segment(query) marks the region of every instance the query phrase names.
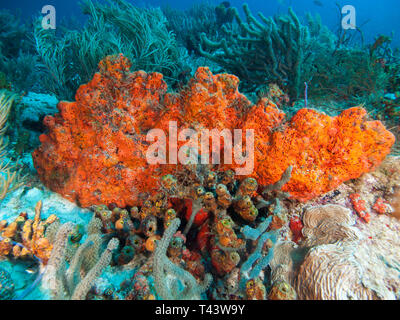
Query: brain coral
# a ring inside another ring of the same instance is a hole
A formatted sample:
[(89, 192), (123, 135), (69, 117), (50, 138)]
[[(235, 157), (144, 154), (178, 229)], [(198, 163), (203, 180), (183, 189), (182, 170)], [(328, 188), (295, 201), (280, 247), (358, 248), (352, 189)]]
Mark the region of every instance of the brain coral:
[(318, 245), (335, 243), (339, 241), (352, 241), (357, 240), (359, 236), (355, 228), (351, 227), (355, 224), (355, 220), (350, 209), (334, 204), (327, 205), (313, 207), (306, 209), (303, 217), (304, 227), (302, 232), (306, 239), (304, 244), (309, 247)]
[[(390, 300), (400, 299), (400, 271), (398, 267), (400, 260), (400, 253), (398, 249), (400, 242), (400, 223), (394, 218), (387, 215), (377, 215), (373, 214), (370, 224), (360, 224), (356, 226), (361, 237), (335, 243), (319, 245), (311, 249), (306, 256), (299, 269), (296, 281), (297, 292), (300, 300), (371, 300), (375, 299)], [(324, 243), (325, 237), (321, 237), (322, 242), (317, 239), (316, 243)]]
[[(121, 55), (105, 57), (99, 64), (99, 71), (88, 84), (83, 85), (77, 90), (75, 102), (62, 102), (58, 104), (59, 114), (45, 117), (44, 122), (49, 132), (40, 137), (41, 145), (33, 154), (34, 163), (40, 178), (46, 186), (85, 207), (96, 204), (107, 204), (114, 203), (120, 207), (137, 204), (145, 194), (155, 192), (159, 187), (159, 176), (179, 170), (180, 165), (148, 164), (145, 155), (150, 143), (146, 141), (146, 133), (153, 128), (159, 128), (167, 132), (169, 121), (176, 121), (178, 128), (207, 129), (254, 129), (255, 136), (254, 169), (252, 176), (258, 179), (260, 185), (276, 183), (289, 165), (293, 166), (292, 178), (284, 187), (294, 198), (305, 201), (333, 189), (346, 180), (355, 178), (377, 166), (390, 151), (395, 139), (379, 121), (366, 121), (366, 110), (357, 107), (347, 110), (337, 117), (330, 117), (310, 109), (302, 109), (288, 122), (284, 122), (285, 114), (265, 98), (254, 104), (238, 91), (239, 79), (233, 75), (223, 74), (213, 75), (208, 68), (200, 68), (186, 86), (177, 93), (167, 93), (167, 86), (160, 73), (130, 72), (130, 61)], [(234, 163), (221, 168), (239, 167)], [(184, 143), (180, 141), (178, 148)]]

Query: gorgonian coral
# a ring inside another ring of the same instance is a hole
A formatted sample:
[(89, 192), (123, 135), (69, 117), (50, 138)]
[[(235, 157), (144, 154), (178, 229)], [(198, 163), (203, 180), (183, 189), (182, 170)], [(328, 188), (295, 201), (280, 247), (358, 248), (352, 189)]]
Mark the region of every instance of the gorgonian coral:
[[(310, 109), (301, 109), (289, 123), (284, 121), (285, 115), (270, 100), (262, 99), (254, 105), (238, 91), (239, 79), (233, 75), (223, 74), (213, 75), (208, 68), (199, 68), (188, 84), (177, 93), (167, 93), (167, 86), (160, 73), (130, 72), (130, 61), (122, 55), (107, 57), (99, 63), (99, 71), (91, 81), (78, 89), (75, 102), (59, 102), (59, 113), (54, 116), (48, 116), (43, 120), (50, 132), (40, 137), (41, 145), (33, 154), (34, 163), (40, 177), (46, 186), (85, 207), (96, 204), (115, 204), (121, 207), (138, 204), (145, 193), (153, 193), (160, 188), (158, 178), (169, 173), (175, 173), (181, 169), (182, 164), (150, 164), (146, 158), (150, 143), (145, 139), (149, 130), (156, 128), (168, 133), (170, 123), (175, 122), (179, 130), (189, 128), (199, 131), (203, 129), (216, 130), (254, 129), (254, 154), (248, 154), (248, 160), (254, 160), (254, 171), (250, 176), (256, 178), (262, 187), (277, 182), (288, 167), (292, 167), (291, 180), (281, 189), (297, 199), (305, 201), (335, 188), (348, 179), (356, 178), (374, 168), (386, 157), (396, 138), (378, 121), (366, 121), (366, 110), (358, 107), (347, 110), (336, 117), (330, 117)], [(168, 157), (188, 141), (184, 139), (175, 146), (169, 145), (164, 151)], [(221, 138), (220, 150), (210, 143), (211, 152), (221, 151), (227, 142)], [(242, 167), (237, 163), (220, 165), (222, 169)]]

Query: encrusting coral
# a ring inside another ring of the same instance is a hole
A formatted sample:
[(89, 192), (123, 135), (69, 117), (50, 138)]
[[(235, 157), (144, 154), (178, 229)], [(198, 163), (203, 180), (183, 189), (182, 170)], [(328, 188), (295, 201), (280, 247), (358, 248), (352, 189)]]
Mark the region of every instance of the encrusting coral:
[(299, 271), (298, 286), (297, 290), (300, 299), (319, 299), (326, 300), (330, 299), (339, 300), (370, 300), (377, 299), (373, 291), (364, 287), (360, 280), (360, 275), (362, 271), (356, 262), (349, 259), (352, 249), (347, 247), (343, 248), (336, 245), (323, 245), (317, 247), (310, 252), (303, 263)]
[[(122, 55), (107, 57), (99, 63), (99, 71), (90, 82), (78, 89), (75, 102), (59, 102), (59, 113), (54, 116), (48, 116), (43, 120), (50, 132), (40, 137), (41, 145), (33, 154), (34, 164), (43, 183), (51, 189), (71, 200), (75, 200), (83, 207), (98, 204), (115, 204), (121, 208), (138, 204), (147, 193), (154, 194), (159, 187), (158, 178), (166, 174), (179, 171), (182, 166), (149, 164), (145, 157), (148, 147), (145, 134), (152, 128), (168, 131), (170, 121), (175, 121), (178, 128), (231, 130), (239, 128), (255, 130), (254, 159), (249, 155), (247, 160), (254, 160), (254, 170), (250, 176), (256, 179), (259, 185), (264, 186), (276, 183), (288, 168), (292, 167), (290, 181), (283, 186), (282, 190), (298, 200), (306, 201), (337, 187), (344, 181), (355, 178), (377, 167), (389, 152), (396, 138), (378, 121), (366, 121), (366, 110), (359, 107), (348, 109), (336, 117), (330, 117), (310, 109), (302, 109), (288, 122), (284, 121), (285, 116), (272, 101), (262, 99), (254, 105), (243, 95), (238, 92), (239, 78), (226, 74), (213, 75), (207, 68), (199, 68), (195, 76), (178, 94), (166, 93), (167, 87), (160, 73), (129, 72), (130, 62)], [(237, 163), (221, 165), (223, 169), (234, 169), (240, 167)], [(168, 144), (166, 155), (178, 151)], [(179, 141), (178, 150), (185, 142)]]

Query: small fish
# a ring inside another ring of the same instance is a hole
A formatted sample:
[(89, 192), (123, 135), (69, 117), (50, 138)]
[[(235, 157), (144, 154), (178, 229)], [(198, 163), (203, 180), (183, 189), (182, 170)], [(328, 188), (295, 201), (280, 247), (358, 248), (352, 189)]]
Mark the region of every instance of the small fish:
[(322, 2), (318, 0), (314, 0), (313, 3), (317, 6), (323, 7), (323, 3)]
[(36, 271), (32, 269), (27, 269), (25, 270), (28, 274), (32, 274), (36, 273)]

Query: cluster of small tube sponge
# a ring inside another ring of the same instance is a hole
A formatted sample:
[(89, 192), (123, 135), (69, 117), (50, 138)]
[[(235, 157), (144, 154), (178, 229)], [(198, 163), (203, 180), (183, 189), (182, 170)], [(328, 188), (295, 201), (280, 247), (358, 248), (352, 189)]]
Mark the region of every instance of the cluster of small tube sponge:
[(158, 295), (165, 300), (177, 300), (181, 299), (194, 300), (198, 300), (201, 298), (201, 294), (206, 291), (212, 280), (211, 274), (206, 274), (203, 283), (199, 284), (191, 273), (181, 268), (172, 262), (167, 256), (167, 252), (170, 242), (180, 225), (180, 219), (177, 218), (171, 221), (171, 223), (164, 233), (162, 238), (158, 243), (155, 250), (153, 271), (154, 279), (154, 284)]
[[(117, 238), (112, 238), (108, 243), (106, 248), (99, 257), (96, 252), (90, 249), (94, 247), (99, 248), (101, 240), (93, 234), (89, 234), (86, 240), (77, 250), (69, 263), (69, 268), (67, 268), (67, 263), (66, 258), (68, 247), (68, 237), (73, 231), (75, 227), (74, 223), (69, 222), (62, 225), (57, 233), (55, 243), (43, 277), (43, 282), (45, 289), (47, 289), (52, 299), (61, 300), (67, 299), (78, 300), (84, 300), (92, 286), (94, 281), (100, 276), (103, 271), (111, 262), (113, 250), (117, 249), (119, 242)], [(83, 270), (85, 271), (83, 279), (81, 276)]]
[[(263, 250), (267, 240), (271, 240), (274, 245), (277, 240), (277, 236), (276, 231), (267, 230), (270, 225), (272, 221), (273, 215), (271, 215), (259, 224), (257, 228), (253, 228), (247, 225), (243, 229), (243, 234), (245, 238), (250, 240), (257, 241), (257, 244), (252, 253), (248, 258), (242, 265), (240, 270), (241, 274), (240, 286), (243, 290), (247, 281), (259, 277), (261, 271), (265, 269), (269, 264), (273, 256), (273, 245), (269, 249), (267, 254), (263, 257)], [(280, 209), (279, 201), (277, 201), (274, 214), (278, 214)]]

